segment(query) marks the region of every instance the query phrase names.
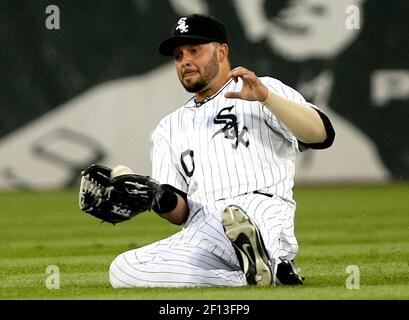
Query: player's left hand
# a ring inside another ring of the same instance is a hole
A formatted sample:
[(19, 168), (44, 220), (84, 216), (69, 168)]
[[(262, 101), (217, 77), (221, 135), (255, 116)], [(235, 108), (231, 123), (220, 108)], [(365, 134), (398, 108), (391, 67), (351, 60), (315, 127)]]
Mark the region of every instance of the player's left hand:
[(127, 174), (121, 175), (111, 178), (111, 169), (101, 165), (94, 164), (85, 169), (81, 174), (81, 184), (79, 194), (79, 206), (82, 211), (90, 214), (104, 221), (114, 224), (128, 220), (143, 212), (151, 210), (153, 205), (159, 201), (163, 193), (163, 191), (160, 184), (147, 176), (132, 174)]
[(237, 82), (240, 77), (243, 81), (243, 85), (241, 91), (235, 92), (227, 92), (225, 95), (226, 98), (234, 98), (252, 101), (258, 101), (262, 102), (267, 98), (268, 92), (267, 88), (260, 80), (254, 72), (243, 67), (240, 66), (230, 71), (229, 78), (235, 79), (233, 80)]

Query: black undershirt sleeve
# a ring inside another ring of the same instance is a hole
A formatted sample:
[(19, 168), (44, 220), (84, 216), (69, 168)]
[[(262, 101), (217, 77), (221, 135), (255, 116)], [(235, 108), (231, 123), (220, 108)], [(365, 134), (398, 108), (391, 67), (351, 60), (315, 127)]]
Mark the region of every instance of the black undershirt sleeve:
[(319, 115), (323, 122), (326, 132), (327, 137), (326, 138), (323, 142), (319, 143), (306, 143), (299, 140), (298, 141), (298, 142), (300, 146), (300, 151), (303, 151), (307, 149), (324, 149), (328, 148), (333, 144), (335, 137), (335, 131), (328, 117), (321, 111), (315, 108), (314, 109)]
[(179, 194), (185, 201), (187, 204), (187, 194), (171, 185), (167, 184), (162, 184), (161, 187), (163, 188), (164, 192), (161, 198), (158, 203), (154, 205), (152, 209), (157, 213), (160, 214), (167, 213), (171, 211), (176, 208), (178, 199), (177, 198), (176, 194)]

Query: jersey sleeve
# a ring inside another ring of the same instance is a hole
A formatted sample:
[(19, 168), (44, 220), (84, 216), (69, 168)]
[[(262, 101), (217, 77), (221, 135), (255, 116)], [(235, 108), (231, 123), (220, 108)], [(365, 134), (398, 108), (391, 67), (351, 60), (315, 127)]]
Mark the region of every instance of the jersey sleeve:
[(171, 145), (168, 137), (170, 136), (166, 127), (166, 121), (161, 121), (152, 133), (151, 137), (152, 145), (151, 155), (152, 169), (152, 177), (162, 184), (167, 184), (187, 194), (188, 188), (187, 183), (183, 175), (179, 169), (179, 160), (174, 150)]

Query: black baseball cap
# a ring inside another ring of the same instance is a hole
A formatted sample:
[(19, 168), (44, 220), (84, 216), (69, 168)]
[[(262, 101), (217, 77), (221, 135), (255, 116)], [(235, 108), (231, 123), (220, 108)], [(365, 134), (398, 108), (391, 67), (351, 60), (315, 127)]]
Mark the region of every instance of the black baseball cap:
[(228, 43), (227, 34), (226, 30), (222, 23), (215, 18), (207, 15), (197, 14), (190, 15), (180, 18), (173, 28), (171, 37), (165, 40), (160, 44), (159, 49), (160, 54), (167, 56), (172, 56), (175, 48), (185, 44), (196, 44), (213, 42)]

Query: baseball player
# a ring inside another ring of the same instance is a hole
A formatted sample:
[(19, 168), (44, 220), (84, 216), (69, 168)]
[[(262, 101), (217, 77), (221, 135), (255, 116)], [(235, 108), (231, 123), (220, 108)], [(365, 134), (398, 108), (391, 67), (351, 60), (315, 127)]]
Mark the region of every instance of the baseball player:
[[(309, 103), (296, 91), (276, 79), (269, 77), (259, 77), (244, 67), (231, 68), (229, 57), (229, 43), (224, 26), (213, 17), (197, 14), (179, 18), (172, 31), (172, 36), (161, 43), (159, 49), (162, 55), (173, 56), (178, 77), (184, 88), (195, 95), (181, 107), (161, 120), (152, 134), (152, 177), (161, 191), (151, 209), (173, 224), (183, 225), (183, 229), (170, 237), (142, 247), (122, 253), (110, 264), (109, 276), (112, 287), (244, 286), (251, 285), (302, 284), (304, 280), (297, 273), (293, 263), (298, 247), (294, 229), (294, 217), (296, 206), (292, 193), (296, 152), (304, 150), (329, 148), (334, 140), (334, 131), (329, 119), (315, 106)], [(135, 189), (129, 192), (134, 198), (146, 193), (140, 179), (130, 183)]]

